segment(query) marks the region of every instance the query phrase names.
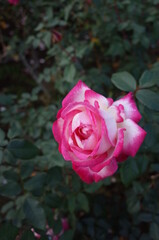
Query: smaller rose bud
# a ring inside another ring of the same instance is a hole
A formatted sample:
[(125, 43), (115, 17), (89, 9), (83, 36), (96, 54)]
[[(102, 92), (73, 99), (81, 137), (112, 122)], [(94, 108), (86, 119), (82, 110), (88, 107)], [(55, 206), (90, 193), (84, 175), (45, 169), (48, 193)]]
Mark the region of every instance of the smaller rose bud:
[(61, 41), (62, 39), (62, 34), (59, 32), (55, 30), (53, 30), (52, 37), (52, 41), (53, 43), (57, 43)]
[(8, 0), (9, 3), (13, 5), (15, 5), (19, 4), (19, 0)]

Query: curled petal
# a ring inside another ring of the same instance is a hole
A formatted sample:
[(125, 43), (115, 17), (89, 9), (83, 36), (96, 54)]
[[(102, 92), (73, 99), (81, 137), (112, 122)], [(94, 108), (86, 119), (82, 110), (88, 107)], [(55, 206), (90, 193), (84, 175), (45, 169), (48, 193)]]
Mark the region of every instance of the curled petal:
[(115, 146), (117, 131), (117, 125), (115, 120), (111, 113), (110, 113), (107, 111), (99, 110), (99, 112), (100, 116), (104, 119), (106, 128), (107, 128), (108, 136), (111, 143), (111, 144)]
[(61, 142), (61, 139), (63, 130), (63, 126), (64, 120), (61, 118), (57, 119), (53, 124), (52, 129), (52, 131), (56, 141), (59, 143)]
[(107, 156), (107, 153), (104, 153), (100, 155), (95, 156), (91, 157), (92, 151), (81, 151), (80, 153), (79, 149), (77, 150), (76, 148), (72, 147), (72, 153), (74, 153), (74, 157), (71, 158), (72, 163), (76, 164), (74, 165), (85, 167), (89, 166), (93, 166), (100, 163), (104, 161), (104, 160)]
[(113, 103), (114, 106), (119, 106), (120, 104), (123, 105), (126, 118), (129, 119), (131, 119), (136, 122), (139, 122), (141, 118), (141, 115), (138, 110), (135, 102), (133, 96), (132, 92), (129, 93), (124, 97), (118, 100)]
[(112, 104), (113, 100), (109, 98), (110, 99), (105, 98), (105, 97), (91, 90), (86, 90), (85, 93), (85, 100), (89, 102), (91, 105), (101, 109), (105, 110)]
[[(112, 146), (110, 140), (109, 141), (108, 131), (105, 124), (105, 123), (104, 119), (102, 122), (101, 135), (98, 143), (95, 149), (95, 151), (94, 151), (96, 155), (102, 154), (108, 150), (110, 150), (108, 149)], [(97, 152), (96, 150), (97, 148)]]
[(80, 80), (75, 86), (66, 96), (63, 100), (62, 102), (62, 106), (65, 107), (70, 103), (79, 102), (81, 102), (85, 100), (85, 91), (90, 89), (88, 88), (89, 87), (85, 84)]
[(141, 145), (144, 140), (146, 133), (144, 129), (143, 129), (130, 119), (127, 119), (123, 122), (118, 124), (120, 127), (125, 129), (124, 136), (124, 143), (123, 147), (122, 154), (129, 156), (135, 156)]
[(82, 124), (86, 125), (90, 124), (90, 120), (89, 116), (88, 116), (86, 111), (82, 111), (84, 112), (77, 113), (77, 114), (73, 116), (72, 125), (72, 132), (78, 127)]
[(115, 148), (112, 148), (107, 152), (108, 154), (106, 158), (103, 162), (99, 163), (96, 165), (91, 167), (92, 170), (96, 172), (100, 171), (104, 166), (108, 166), (111, 162), (113, 158), (117, 158), (121, 153), (123, 148), (124, 138), (124, 133), (125, 129), (118, 129), (118, 137), (117, 142)]
[(113, 158), (109, 165), (104, 166), (99, 172), (95, 172), (89, 167), (83, 167), (77, 166), (73, 164), (73, 168), (74, 170), (80, 177), (83, 181), (89, 184), (95, 181), (96, 182), (97, 182), (103, 179), (112, 175), (116, 172), (118, 167), (116, 162), (115, 158)]
[(118, 123), (123, 121), (125, 117), (124, 111), (124, 107), (121, 105), (117, 106), (113, 105), (115, 106), (112, 105), (112, 106), (108, 108), (107, 112), (109, 112), (113, 117), (116, 121)]

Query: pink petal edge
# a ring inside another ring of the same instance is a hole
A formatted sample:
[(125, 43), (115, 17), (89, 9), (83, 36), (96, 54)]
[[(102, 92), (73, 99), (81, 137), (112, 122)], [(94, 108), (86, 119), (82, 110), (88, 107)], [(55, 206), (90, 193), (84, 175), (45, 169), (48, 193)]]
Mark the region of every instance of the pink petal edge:
[(118, 106), (121, 104), (122, 106), (123, 104), (125, 115), (126, 115), (126, 119), (130, 119), (136, 122), (139, 122), (141, 118), (142, 117), (137, 108), (136, 104), (134, 100), (133, 93), (131, 92), (127, 94), (127, 95), (120, 99), (114, 102), (113, 105)]

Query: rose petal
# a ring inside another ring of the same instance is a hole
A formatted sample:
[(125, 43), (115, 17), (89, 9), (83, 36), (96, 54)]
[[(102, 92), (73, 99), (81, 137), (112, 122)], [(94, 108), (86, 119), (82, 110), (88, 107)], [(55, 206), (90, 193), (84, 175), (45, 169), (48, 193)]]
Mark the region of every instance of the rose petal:
[(92, 170), (96, 172), (100, 171), (101, 169), (107, 165), (109, 165), (113, 157), (114, 158), (115, 158), (119, 156), (122, 151), (123, 147), (124, 139), (124, 133), (125, 129), (118, 129), (118, 132), (117, 137), (118, 135), (117, 142), (115, 148), (111, 148), (107, 153), (108, 153), (107, 157), (103, 162), (99, 163), (94, 166), (91, 167)]
[(83, 145), (85, 150), (93, 150), (95, 147), (97, 143), (97, 139), (95, 134), (93, 133), (87, 138), (89, 139), (83, 140)]
[(81, 123), (85, 125), (86, 125), (90, 124), (90, 120), (89, 116), (88, 116), (86, 111), (82, 111), (84, 112), (77, 113), (74, 117), (73, 115), (72, 126), (72, 131), (73, 133), (75, 129), (81, 125)]
[(87, 85), (85, 84), (80, 80), (75, 86), (66, 96), (63, 100), (62, 102), (62, 106), (65, 107), (69, 104), (71, 103), (78, 102), (83, 102), (85, 99), (85, 91), (89, 89)]
[(117, 159), (117, 162), (121, 162), (125, 161), (128, 157), (128, 155), (127, 155), (122, 152), (121, 152), (119, 156), (115, 159)]
[(108, 112), (110, 111), (106, 111), (100, 110), (99, 111), (100, 116), (104, 119), (105, 123), (105, 125), (107, 129), (108, 136), (111, 143), (111, 144), (115, 146), (116, 137), (117, 133), (117, 125), (115, 120), (111, 113)]
[(134, 122), (130, 119), (127, 119), (123, 122), (118, 124), (120, 128), (123, 128), (127, 130), (124, 133), (124, 142), (123, 149), (122, 153), (129, 156), (135, 156), (146, 135), (146, 134), (145, 130), (144, 130)]
[(125, 119), (124, 108), (122, 105), (117, 106), (113, 105), (111, 106), (107, 109), (107, 113), (108, 111), (113, 117), (116, 121), (117, 123), (121, 122)]
[(96, 157), (96, 155), (92, 157), (92, 155), (91, 157), (92, 151), (86, 150), (88, 151), (84, 150), (83, 151), (80, 149), (82, 151), (78, 151), (80, 150), (74, 147), (71, 148), (71, 149), (74, 154), (75, 157), (74, 158), (72, 157), (71, 159), (72, 163), (76, 164), (77, 166), (81, 166), (85, 167), (89, 166), (93, 166), (103, 161), (107, 157), (107, 153), (102, 153), (104, 154), (98, 155)]
[(73, 168), (74, 170), (80, 177), (83, 181), (89, 184), (95, 181), (96, 182), (97, 182), (103, 179), (112, 175), (116, 172), (118, 167), (116, 162), (115, 158), (113, 158), (109, 165), (106, 166), (102, 168), (99, 172), (95, 172), (88, 167), (80, 167), (79, 165), (79, 167), (73, 164)]
[(124, 109), (124, 110), (126, 117), (127, 118), (131, 119), (136, 122), (139, 122), (141, 118), (141, 115), (138, 110), (135, 102), (133, 97), (133, 93), (131, 92), (129, 93), (125, 96), (122, 98), (118, 100), (113, 103), (114, 106), (119, 106), (120, 104), (123, 105)]
[(86, 90), (85, 93), (85, 100), (89, 101), (89, 102), (91, 105), (97, 107), (95, 106), (99, 106), (100, 109), (106, 110), (112, 102), (110, 98), (108, 99), (107, 99), (103, 96), (91, 90)]
[[(103, 119), (102, 124), (102, 129), (99, 142), (98, 143), (95, 149), (94, 150), (94, 154), (99, 155), (99, 154), (103, 154), (105, 152), (112, 146), (108, 136), (108, 131), (105, 125), (105, 121)], [(96, 150), (97, 148), (97, 152)]]
[(56, 141), (59, 143), (61, 142), (61, 139), (63, 130), (63, 126), (64, 120), (61, 118), (57, 119), (53, 124), (52, 127), (52, 131)]

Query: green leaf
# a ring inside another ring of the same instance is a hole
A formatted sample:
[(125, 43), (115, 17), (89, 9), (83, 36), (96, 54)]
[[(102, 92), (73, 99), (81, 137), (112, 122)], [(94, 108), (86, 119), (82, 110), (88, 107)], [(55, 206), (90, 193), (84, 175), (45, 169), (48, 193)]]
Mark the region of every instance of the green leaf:
[(143, 194), (145, 190), (143, 186), (140, 182), (141, 181), (136, 182), (138, 181), (134, 181), (133, 184), (133, 190), (134, 194)]
[(76, 205), (76, 199), (74, 195), (69, 195), (68, 198), (68, 208), (71, 213), (73, 213), (75, 209)]
[(38, 31), (42, 29), (43, 27), (44, 29), (44, 23), (42, 22), (41, 21), (35, 29), (35, 31)]
[(144, 89), (140, 89), (142, 90), (138, 90), (136, 93), (136, 97), (142, 104), (151, 109), (157, 111), (159, 111), (159, 95), (154, 92), (150, 90)]
[(143, 174), (147, 169), (149, 161), (149, 158), (146, 156), (142, 156), (144, 155), (136, 157), (136, 163), (138, 167), (139, 173), (139, 174)]
[(35, 238), (33, 232), (30, 230), (25, 231), (22, 235), (21, 240), (35, 240)]
[(79, 192), (81, 187), (81, 181), (79, 177), (75, 174), (73, 174), (72, 177), (72, 188), (74, 192)]
[(9, 202), (4, 205), (3, 206), (1, 209), (1, 211), (3, 214), (7, 212), (8, 210), (14, 206), (14, 202), (11, 201)]
[(1, 144), (4, 140), (5, 138), (5, 134), (3, 130), (1, 128), (0, 131), (0, 146)]
[(139, 212), (140, 208), (140, 202), (137, 195), (133, 194), (133, 195), (129, 193), (128, 199), (127, 200), (128, 210), (131, 214), (135, 214), (135, 213)]
[(59, 240), (72, 240), (73, 239), (74, 231), (72, 230), (69, 230), (65, 231), (62, 235)]
[(56, 219), (58, 220), (53, 220), (53, 230), (55, 234), (56, 235), (60, 233), (62, 229), (62, 224), (61, 219)]
[(7, 136), (7, 137), (11, 139), (21, 135), (22, 133), (22, 129), (20, 124), (18, 123), (20, 122), (13, 122), (11, 125), (11, 126), (8, 131)]
[(46, 221), (44, 209), (41, 207), (38, 201), (32, 198), (27, 198), (24, 203), (23, 209), (27, 220), (28, 220), (30, 224), (39, 229), (45, 229), (46, 225)]
[(118, 41), (118, 43), (116, 40), (114, 43), (113, 41), (110, 45), (110, 46), (107, 51), (107, 55), (114, 56), (123, 56), (125, 51), (123, 43)]
[(11, 152), (6, 149), (4, 151), (4, 158), (6, 162), (14, 165), (15, 163), (16, 165), (17, 160), (13, 155)]
[(34, 38), (33, 43), (33, 47), (35, 48), (39, 47), (39, 46), (41, 42), (41, 40), (37, 38)]
[(55, 152), (54, 150), (54, 152), (51, 157), (50, 156), (52, 166), (63, 167), (65, 163), (65, 162), (62, 156), (59, 152)]
[(5, 224), (1, 224), (0, 231), (0, 239), (3, 240), (15, 240), (17, 235), (18, 235), (18, 228), (17, 228), (14, 226), (10, 224), (6, 223)]
[(63, 181), (62, 172), (61, 168), (57, 167), (54, 167), (50, 169), (49, 170), (47, 174), (47, 180), (46, 180), (48, 185), (51, 187), (52, 187), (62, 182)]
[(93, 193), (97, 191), (102, 185), (103, 184), (101, 180), (100, 182), (89, 184), (82, 183), (84, 184), (84, 188), (85, 192), (89, 193)]
[(13, 101), (13, 99), (11, 95), (0, 94), (0, 105), (11, 105)]
[(136, 88), (136, 81), (132, 75), (130, 73), (126, 72), (118, 72), (120, 73), (116, 73), (112, 75), (112, 79), (111, 80), (114, 85), (121, 90), (128, 91), (134, 91)]
[(39, 173), (33, 177), (25, 182), (24, 185), (24, 189), (28, 190), (29, 191), (34, 190), (38, 190), (43, 189), (43, 186), (45, 182), (46, 174), (47, 173)]
[(152, 219), (153, 217), (151, 213), (142, 212), (144, 213), (140, 213), (138, 216), (138, 219), (139, 223), (142, 222), (148, 222), (146, 223), (152, 222)]
[(144, 142), (147, 148), (152, 148), (158, 141), (157, 142), (158, 133), (157, 128), (157, 124), (149, 123), (145, 125), (144, 128), (147, 133), (146, 138), (145, 136), (145, 140)]
[(30, 162), (26, 161), (22, 163), (21, 166), (21, 175), (22, 179), (24, 179), (30, 176), (34, 169), (34, 162), (30, 161), (28, 161)]
[(9, 221), (15, 219), (15, 218), (17, 214), (17, 210), (13, 208), (11, 208), (7, 213), (5, 217), (6, 220)]
[(75, 3), (70, 3), (72, 4), (67, 5), (64, 10), (64, 20), (67, 21), (69, 17), (72, 7), (73, 9), (73, 4)]
[(159, 164), (157, 163), (153, 164), (151, 164), (150, 170), (152, 171), (159, 172)]
[(45, 21), (52, 20), (53, 18), (53, 10), (51, 6), (49, 6), (46, 10), (45, 16), (44, 17)]
[(3, 157), (3, 152), (4, 151), (0, 150), (0, 165), (2, 163)]
[(17, 171), (14, 170), (16, 169), (11, 168), (7, 170), (6, 170), (3, 174), (5, 178), (5, 179), (13, 181), (11, 180), (16, 181), (18, 182), (19, 178)]
[(60, 208), (62, 206), (63, 202), (63, 198), (62, 197), (60, 198), (59, 196), (52, 194), (47, 194), (45, 197), (45, 201), (46, 205), (47, 205), (53, 208)]
[(77, 197), (77, 200), (79, 204), (79, 208), (82, 209), (87, 212), (89, 211), (89, 203), (87, 198), (85, 194), (81, 193), (79, 193)]
[(139, 85), (142, 87), (150, 87), (154, 86), (157, 80), (159, 80), (159, 71), (149, 70), (148, 70), (144, 72), (139, 80)]
[(51, 32), (47, 31), (45, 32), (44, 33), (43, 39), (42, 39), (45, 44), (47, 48), (49, 48), (51, 44), (51, 36), (52, 36)]
[(29, 159), (34, 158), (37, 154), (38, 156), (39, 150), (33, 143), (32, 143), (26, 140), (14, 139), (16, 140), (13, 140), (8, 144), (7, 149), (16, 157), (22, 159)]
[(150, 229), (150, 235), (153, 240), (158, 240), (159, 236), (159, 225), (157, 223), (153, 222), (152, 224), (151, 222)]
[(73, 64), (66, 66), (64, 72), (64, 79), (68, 82), (73, 82), (76, 72), (76, 68), (75, 68), (74, 64)]
[(149, 234), (144, 234), (146, 233), (142, 234), (139, 240), (150, 240)]
[(20, 185), (16, 182), (12, 180), (8, 180), (7, 183), (0, 186), (0, 195), (8, 197), (13, 197), (18, 195), (21, 191)]
[(128, 160), (123, 163), (120, 169), (120, 173), (121, 179), (124, 185), (126, 185), (126, 186), (130, 184), (139, 174), (139, 172), (137, 164), (135, 160), (136, 159), (130, 158)]
[(145, 27), (134, 22), (133, 21), (132, 26), (133, 28), (136, 33), (139, 37), (140, 39), (140, 35), (144, 33), (145, 29)]

